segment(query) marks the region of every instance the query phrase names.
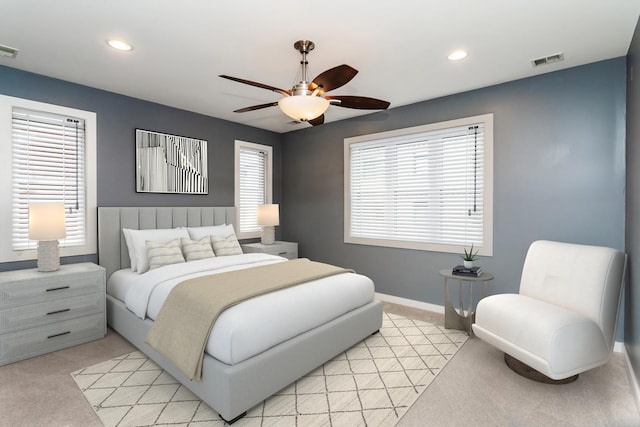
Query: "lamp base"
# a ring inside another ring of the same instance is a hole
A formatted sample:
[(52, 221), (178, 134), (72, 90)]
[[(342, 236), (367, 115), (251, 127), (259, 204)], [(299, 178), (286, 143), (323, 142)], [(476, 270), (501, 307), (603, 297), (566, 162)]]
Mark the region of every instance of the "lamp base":
[(47, 241), (38, 241), (37, 258), (37, 270), (41, 272), (49, 272), (58, 270), (60, 268), (59, 245), (58, 240), (51, 240)]
[(270, 245), (274, 243), (275, 241), (275, 227), (273, 226), (263, 226), (262, 228), (261, 243), (266, 245)]

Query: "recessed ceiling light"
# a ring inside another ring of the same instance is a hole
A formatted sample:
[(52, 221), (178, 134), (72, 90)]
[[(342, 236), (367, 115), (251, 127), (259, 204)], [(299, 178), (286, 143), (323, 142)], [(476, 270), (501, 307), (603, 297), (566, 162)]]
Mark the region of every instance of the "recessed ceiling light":
[(128, 43), (123, 41), (114, 39), (109, 39), (111, 40), (107, 40), (107, 44), (113, 48), (122, 51), (130, 51), (132, 50), (132, 46)]
[(467, 51), (463, 50), (455, 50), (448, 55), (448, 59), (452, 61), (455, 61), (463, 59), (468, 55)]

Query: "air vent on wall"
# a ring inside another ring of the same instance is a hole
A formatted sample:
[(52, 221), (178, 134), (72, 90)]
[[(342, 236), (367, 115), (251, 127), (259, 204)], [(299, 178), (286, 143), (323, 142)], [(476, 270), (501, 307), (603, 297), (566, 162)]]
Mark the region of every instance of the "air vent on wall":
[(537, 67), (543, 65), (549, 64), (561, 61), (565, 58), (563, 53), (558, 53), (548, 56), (531, 60), (533, 67)]
[(0, 45), (0, 57), (16, 58), (18, 51), (18, 49), (12, 48), (8, 46)]

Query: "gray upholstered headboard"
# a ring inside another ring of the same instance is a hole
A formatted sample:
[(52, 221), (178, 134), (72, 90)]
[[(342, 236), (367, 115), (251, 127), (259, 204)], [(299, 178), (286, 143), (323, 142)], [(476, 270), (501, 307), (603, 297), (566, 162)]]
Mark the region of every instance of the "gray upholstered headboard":
[(130, 261), (126, 244), (122, 230), (123, 228), (136, 229), (153, 229), (183, 227), (189, 226), (194, 227), (227, 224), (233, 224), (236, 231), (236, 207), (98, 207), (98, 252), (99, 264), (105, 268), (107, 278), (118, 269), (130, 267)]

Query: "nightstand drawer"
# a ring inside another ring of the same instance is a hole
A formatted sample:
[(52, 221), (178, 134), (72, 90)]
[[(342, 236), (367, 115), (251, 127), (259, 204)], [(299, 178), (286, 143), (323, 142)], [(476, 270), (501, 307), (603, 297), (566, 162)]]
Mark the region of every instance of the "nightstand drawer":
[(298, 244), (294, 242), (277, 241), (272, 244), (267, 245), (260, 243), (254, 243), (241, 245), (244, 253), (255, 253), (257, 252), (281, 256), (290, 260), (298, 258)]
[(27, 305), (0, 310), (0, 334), (43, 325), (89, 315), (103, 313), (105, 310), (105, 293), (95, 293), (91, 294)]
[(297, 250), (293, 251), (280, 251), (274, 254), (275, 255), (281, 256), (290, 260), (292, 260), (298, 258)]
[(280, 243), (272, 245), (265, 245), (263, 251), (264, 253), (281, 256), (286, 258), (291, 259), (297, 258), (297, 244), (293, 243)]
[(28, 329), (11, 333), (0, 335), (0, 365), (11, 363), (16, 361), (72, 346), (96, 339), (104, 337), (106, 330), (105, 318), (104, 314), (96, 314), (40, 327)]
[(20, 276), (16, 275), (16, 279), (5, 278), (0, 286), (0, 309), (22, 305), (48, 301), (93, 293), (104, 292), (104, 270), (97, 271), (82, 271), (64, 274), (30, 272)]

